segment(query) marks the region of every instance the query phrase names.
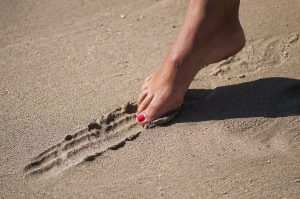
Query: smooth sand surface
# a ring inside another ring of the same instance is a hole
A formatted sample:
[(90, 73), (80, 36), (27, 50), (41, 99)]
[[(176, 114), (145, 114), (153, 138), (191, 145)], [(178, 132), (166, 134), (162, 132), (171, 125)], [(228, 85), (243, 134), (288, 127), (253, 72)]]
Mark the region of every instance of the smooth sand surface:
[(64, 0), (38, 1), (0, 0), (0, 105), (1, 150), (0, 157), (0, 198), (300, 198), (300, 25), (300, 0), (283, 1), (277, 0), (242, 0), (240, 13), (247, 39), (246, 47), (237, 55), (219, 63), (208, 66), (198, 73), (189, 90), (183, 107), (177, 118), (169, 125), (148, 130), (136, 125), (134, 119), (134, 105), (124, 106), (129, 102), (134, 102), (144, 79), (160, 64), (182, 23), (187, 2), (183, 0), (82, 0), (78, 1)]

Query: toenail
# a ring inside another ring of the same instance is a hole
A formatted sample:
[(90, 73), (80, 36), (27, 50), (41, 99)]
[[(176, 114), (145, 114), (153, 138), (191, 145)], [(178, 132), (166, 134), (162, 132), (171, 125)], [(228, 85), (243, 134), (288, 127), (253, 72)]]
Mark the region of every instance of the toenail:
[(146, 118), (144, 113), (142, 113), (138, 115), (137, 118), (136, 118), (139, 123), (143, 122), (145, 119)]

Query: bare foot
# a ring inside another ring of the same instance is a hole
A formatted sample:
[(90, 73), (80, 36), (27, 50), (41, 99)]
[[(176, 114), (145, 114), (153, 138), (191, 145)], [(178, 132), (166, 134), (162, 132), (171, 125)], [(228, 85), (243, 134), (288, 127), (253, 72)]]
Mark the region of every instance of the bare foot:
[(138, 100), (137, 122), (144, 124), (149, 123), (170, 111), (179, 108), (183, 101), (184, 96), (191, 82), (199, 70), (205, 66), (222, 60), (239, 52), (243, 47), (245, 43), (245, 38), (243, 30), (240, 24), (238, 16), (239, 0), (191, 0), (189, 6), (184, 24), (178, 36), (167, 57), (160, 67), (151, 75), (145, 81), (142, 87), (141, 93)]

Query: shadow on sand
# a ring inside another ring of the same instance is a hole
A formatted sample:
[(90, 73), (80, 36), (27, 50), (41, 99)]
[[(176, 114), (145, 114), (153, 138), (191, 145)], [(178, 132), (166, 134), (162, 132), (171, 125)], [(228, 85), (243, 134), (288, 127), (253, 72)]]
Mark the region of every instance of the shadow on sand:
[(188, 90), (181, 112), (177, 118), (175, 119), (173, 123), (177, 123), (196, 122), (212, 120), (220, 120), (238, 118), (261, 117), (277, 118), (279, 117), (296, 116), (300, 115), (300, 80), (278, 77), (274, 77), (272, 78), (266, 78), (244, 83), (219, 87), (211, 90), (193, 89)]

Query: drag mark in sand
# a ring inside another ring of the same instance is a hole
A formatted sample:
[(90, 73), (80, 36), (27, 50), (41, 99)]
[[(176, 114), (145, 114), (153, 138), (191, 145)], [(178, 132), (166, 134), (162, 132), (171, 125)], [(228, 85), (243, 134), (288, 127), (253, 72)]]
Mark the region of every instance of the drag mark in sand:
[(136, 123), (135, 114), (137, 109), (137, 105), (133, 103), (128, 103), (122, 107), (120, 107), (106, 115), (101, 117), (102, 118), (91, 123), (85, 128), (73, 134), (68, 135), (59, 143), (49, 148), (31, 160), (29, 164), (25, 166), (24, 170), (27, 175), (33, 175), (42, 174), (46, 172), (52, 172), (56, 173), (85, 162), (89, 162), (94, 160), (109, 150), (117, 150), (124, 146), (127, 142), (135, 140), (139, 135), (143, 129), (141, 126)]

